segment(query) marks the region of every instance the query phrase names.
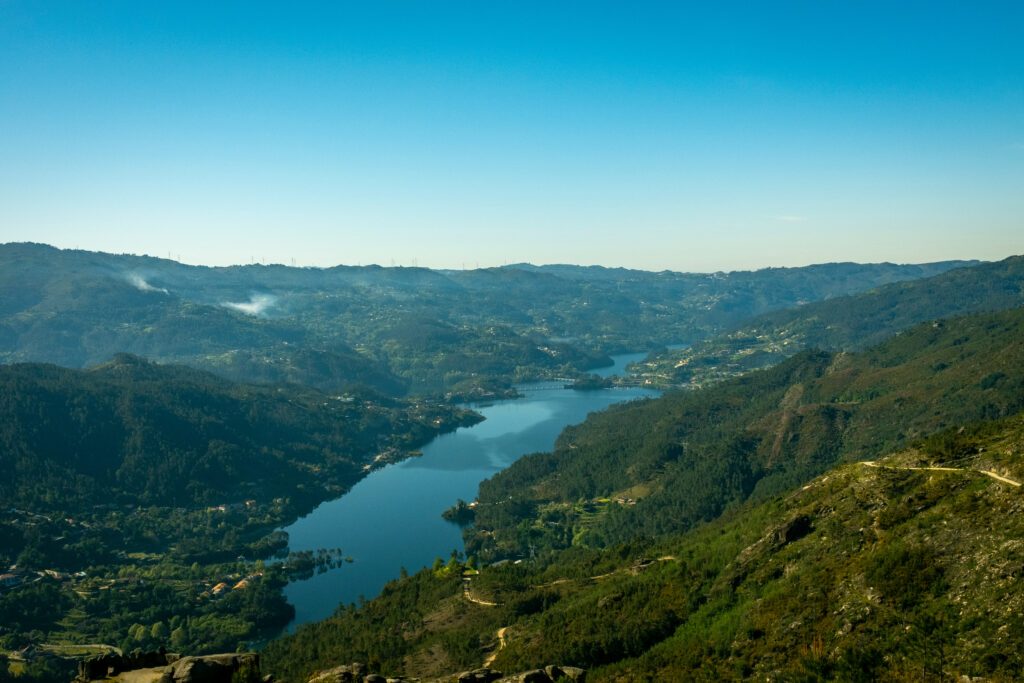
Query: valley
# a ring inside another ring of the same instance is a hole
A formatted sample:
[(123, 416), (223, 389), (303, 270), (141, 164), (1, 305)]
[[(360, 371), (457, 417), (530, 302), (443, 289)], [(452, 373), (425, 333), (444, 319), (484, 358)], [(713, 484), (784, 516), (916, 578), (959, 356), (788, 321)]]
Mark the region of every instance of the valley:
[[(723, 315), (703, 305), (706, 287), (689, 276), (668, 276), (665, 295), (679, 298), (679, 311), (659, 326), (638, 325), (609, 334), (598, 306), (566, 327), (542, 327), (560, 297), (613, 285), (621, 292), (656, 287), (649, 273), (563, 268), (512, 268), (498, 273), (351, 272), (331, 285), (340, 297), (383, 296), (388, 325), (325, 315), (323, 274), (241, 269), (203, 283), (170, 263), (138, 282), (110, 280), (90, 268), (106, 262), (108, 274), (118, 258), (70, 254), (73, 276), (86, 286), (128, 287), (141, 299), (107, 314), (95, 307), (84, 315), (120, 331), (120, 342), (136, 352), (144, 342), (159, 362), (121, 352), (84, 370), (27, 362), (2, 366), (4, 615), (0, 643), (30, 679), (64, 669), (99, 645), (124, 651), (162, 647), (197, 655), (260, 648), (263, 670), (284, 682), (352, 661), (393, 676), (441, 677), (462, 669), (525, 670), (555, 664), (587, 669), (592, 680), (806, 674), (817, 666), (831, 676), (855, 666), (898, 677), (935, 666), (892, 628), (888, 604), (838, 625), (852, 636), (825, 638), (828, 622), (811, 599), (787, 635), (762, 626), (768, 590), (788, 591), (847, 576), (823, 600), (907, 567), (939, 573), (941, 583), (912, 583), (903, 604), (932, 631), (976, 629), (949, 612), (949, 576), (930, 531), (912, 546), (892, 545), (881, 531), (852, 546), (859, 506), (875, 482), (874, 514), (926, 494), (965, 533), (984, 523), (960, 510), (966, 490), (1009, 506), (1022, 478), (1012, 446), (1024, 406), (1019, 260), (952, 268), (816, 267), (801, 277), (787, 271), (735, 276), (727, 295), (743, 302), (745, 282), (774, 281), (782, 301), (804, 287), (835, 297), (772, 312), (749, 301), (744, 313)], [(430, 299), (457, 285), (486, 292), (486, 278), (512, 279), (522, 290), (502, 290), (507, 302), (523, 297), (519, 312), (486, 299), (444, 315), (451, 330), (436, 338), (439, 302)], [(170, 328), (203, 320), (183, 346), (140, 335), (124, 316), (151, 316), (156, 309)], [(963, 671), (1008, 671), (1012, 641), (951, 657)], [(23, 296), (37, 304), (10, 313), (7, 330), (40, 325), (54, 282)], [(769, 327), (790, 332), (775, 355), (723, 341)], [(274, 281), (274, 304), (232, 309), (215, 303)], [(401, 307), (421, 317), (399, 346), (382, 340)], [(96, 337), (90, 327), (53, 339), (79, 355)], [(812, 550), (782, 562), (792, 548), (836, 543), (847, 559), (839, 566), (832, 551)], [(347, 349), (347, 366), (324, 362), (323, 348)], [(257, 364), (215, 364), (215, 347)], [(497, 335), (505, 341), (465, 346), (466, 335)], [(679, 359), (707, 368), (707, 374), (679, 375)], [(766, 652), (802, 650), (801, 657), (775, 661)], [(9, 361), (24, 353), (8, 333)], [(795, 502), (819, 495), (835, 497), (800, 508)], [(826, 524), (820, 509), (847, 509)], [(929, 476), (928, 493), (905, 493)], [(864, 495), (850, 500), (833, 481)], [(732, 362), (714, 350), (732, 344)], [(631, 344), (665, 349), (648, 356)]]
[(992, 2), (367, 2), (92, 2), (0, 0), (0, 683), (1013, 683), (1024, 680), (1024, 54), (1024, 3)]

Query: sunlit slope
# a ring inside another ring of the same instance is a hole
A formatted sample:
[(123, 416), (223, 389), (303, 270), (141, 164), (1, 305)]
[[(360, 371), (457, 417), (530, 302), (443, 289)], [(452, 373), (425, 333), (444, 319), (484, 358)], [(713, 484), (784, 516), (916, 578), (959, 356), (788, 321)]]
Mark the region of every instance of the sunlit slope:
[[(469, 547), (486, 558), (521, 557), (534, 547), (564, 547), (574, 544), (604, 545), (676, 531), (716, 517), (731, 504), (785, 490), (818, 474), (838, 462), (873, 458), (949, 425), (1009, 415), (1024, 407), (1024, 308), (921, 325), (861, 353), (804, 352), (782, 364), (698, 391), (677, 392), (656, 400), (613, 407), (562, 433), (553, 452), (526, 457), (481, 485), (476, 529)], [(603, 498), (613, 501), (595, 512), (577, 504)]]
[(913, 681), (967, 675), (995, 681), (1015, 681), (1024, 662), (1024, 587), (1020, 586), (1024, 535), (1024, 417), (1018, 415), (1001, 421), (963, 425), (915, 442), (913, 446), (873, 461), (839, 465), (791, 492), (740, 507), (692, 531), (601, 550), (575, 548), (541, 559), (485, 568), (478, 573), (454, 562), (389, 584), (380, 597), (270, 644), (264, 653), (266, 668), (287, 681), (304, 681), (309, 672), (343, 661), (368, 661), (387, 673), (434, 677), (485, 663), (502, 671), (516, 671), (557, 661), (589, 668), (593, 681), (778, 679), (787, 680)]
[(713, 337), (688, 349), (666, 352), (635, 368), (642, 376), (660, 384), (707, 384), (750, 369), (769, 366), (808, 348), (831, 350), (858, 350), (879, 343), (905, 329), (922, 322), (981, 312), (1003, 310), (1024, 305), (1024, 257), (1015, 256), (996, 263), (957, 269), (930, 277), (886, 285), (865, 293), (840, 297), (762, 315), (727, 333)]

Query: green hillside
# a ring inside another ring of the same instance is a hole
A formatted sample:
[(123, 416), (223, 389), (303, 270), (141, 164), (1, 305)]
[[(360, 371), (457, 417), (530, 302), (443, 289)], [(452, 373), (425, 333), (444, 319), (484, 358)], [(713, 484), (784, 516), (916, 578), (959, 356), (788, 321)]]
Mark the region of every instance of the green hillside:
[(381, 597), (270, 644), (264, 652), (265, 667), (287, 681), (302, 681), (310, 671), (341, 661), (370, 661), (378, 671), (430, 676), (489, 663), (496, 669), (516, 671), (557, 661), (590, 668), (589, 681), (685, 680), (886, 681), (957, 680), (962, 676), (1013, 682), (1024, 664), (1024, 592), (1019, 585), (1024, 558), (1022, 504), (1024, 417), (948, 430), (871, 464), (848, 462), (790, 492), (738, 508), (690, 532), (601, 550), (575, 548), (548, 559), (467, 572), (469, 596), (497, 606), (469, 602), (460, 577), (464, 564), (422, 573), (390, 584)]
[[(187, 367), (158, 365), (133, 356), (119, 355), (111, 362), (85, 371), (22, 363), (0, 367), (0, 563), (6, 577), (0, 590), (0, 648), (8, 652), (32, 645), (108, 643), (127, 650), (168, 646), (192, 652), (230, 651), (278, 632), (294, 615), (281, 592), (289, 577), (343, 561), (338, 552), (287, 556), (287, 536), (276, 530), (324, 500), (339, 496), (374, 467), (402, 458), (437, 434), (477, 420), (476, 414), (436, 403), (401, 401), (369, 393), (327, 395), (312, 389), (242, 385)], [(263, 567), (263, 560), (276, 556), (283, 561)]]
[(876, 457), (949, 425), (1009, 415), (1024, 408), (1024, 308), (921, 325), (859, 354), (805, 352), (777, 366), (698, 391), (676, 392), (656, 400), (618, 405), (564, 431), (552, 453), (525, 457), (481, 485), (476, 527), (468, 541), (470, 550), (486, 560), (525, 556), (529, 547), (600, 546), (677, 531), (719, 516), (729, 505), (790, 489), (839, 462)]
[(890, 284), (861, 294), (849, 295), (765, 314), (745, 323), (738, 329), (710, 338), (686, 349), (660, 353), (633, 368), (638, 375), (656, 384), (674, 386), (682, 385), (699, 386), (750, 370), (769, 366), (808, 348), (831, 350), (859, 350), (878, 343), (907, 328), (923, 322), (980, 312), (1004, 310), (1024, 305), (1024, 257), (1015, 256), (996, 263), (983, 264), (974, 268), (963, 268), (916, 280)]
[(440, 431), (434, 420), (453, 429), (464, 417), (463, 413), (431, 403), (407, 404), (371, 395), (328, 396), (314, 390), (237, 384), (187, 367), (157, 365), (134, 356), (120, 355), (109, 363), (84, 371), (34, 364), (0, 366), (0, 467), (9, 474), (0, 481), (0, 494), (8, 504), (30, 506), (60, 505), (69, 511), (96, 500), (118, 503), (189, 506), (288, 496), (317, 501), (348, 487), (361, 476), (363, 466), (387, 446), (416, 447)]
[(558, 662), (589, 668), (593, 680), (943, 680), (965, 675), (1013, 681), (1021, 665), (1021, 526), (1024, 432), (1024, 308), (919, 326), (858, 354), (807, 352), (772, 368), (701, 390), (615, 407), (565, 431), (553, 453), (527, 456), (482, 485), (475, 526), (466, 533), (470, 565), (454, 560), (391, 584), (380, 597), (267, 645), (266, 668), (290, 681), (340, 661), (369, 661), (380, 671), (432, 677), (487, 662), (507, 672)]

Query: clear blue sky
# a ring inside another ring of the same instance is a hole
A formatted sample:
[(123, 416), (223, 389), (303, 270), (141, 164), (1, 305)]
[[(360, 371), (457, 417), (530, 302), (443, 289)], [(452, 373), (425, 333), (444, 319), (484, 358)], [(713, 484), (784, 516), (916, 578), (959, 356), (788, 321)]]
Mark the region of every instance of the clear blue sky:
[(518, 261), (596, 263), (653, 269), (720, 270), (841, 260), (921, 261), (966, 257), (995, 259), (1024, 251), (1024, 8), (1023, 2), (532, 2), (313, 3), (0, 0), (0, 241), (39, 241), (66, 247), (179, 256), (186, 262), (220, 264), (258, 260), (315, 265), (376, 262), (458, 267)]

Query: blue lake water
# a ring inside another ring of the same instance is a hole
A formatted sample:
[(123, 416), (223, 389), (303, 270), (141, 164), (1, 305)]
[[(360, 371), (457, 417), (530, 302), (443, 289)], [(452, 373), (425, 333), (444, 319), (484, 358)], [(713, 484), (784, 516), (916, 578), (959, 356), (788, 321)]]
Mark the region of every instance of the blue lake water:
[[(338, 605), (375, 597), (386, 582), (397, 577), (402, 566), (412, 572), (431, 564), (437, 556), (446, 559), (453, 549), (463, 551), (460, 527), (441, 519), (441, 513), (459, 499), (474, 500), (480, 482), (529, 453), (550, 450), (562, 428), (583, 421), (588, 414), (625, 400), (657, 396), (659, 392), (638, 388), (615, 388), (585, 392), (560, 389), (530, 390), (529, 385), (520, 388), (524, 398), (500, 401), (484, 406), (473, 406), (487, 419), (479, 424), (437, 437), (423, 449), (423, 456), (388, 466), (369, 474), (342, 497), (322, 504), (307, 516), (286, 527), (292, 551), (339, 547), (354, 562), (288, 585), (284, 594), (297, 610), (292, 626), (329, 617)], [(630, 354), (614, 357), (619, 374), (626, 363), (646, 354)]]
[[(622, 376), (627, 376), (626, 368), (629, 364), (645, 360), (649, 354), (648, 352), (642, 352), (638, 353), (631, 353), (612, 356), (613, 365), (607, 367), (594, 369), (587, 371), (601, 377)], [(672, 344), (665, 347), (668, 350), (675, 350), (687, 348), (689, 344)]]
[(612, 356), (613, 365), (607, 367), (594, 369), (587, 371), (593, 374), (603, 377), (609, 377), (617, 375), (622, 376), (626, 375), (626, 366), (631, 363), (644, 360), (648, 354), (646, 351), (639, 353), (635, 353), (623, 354)]

